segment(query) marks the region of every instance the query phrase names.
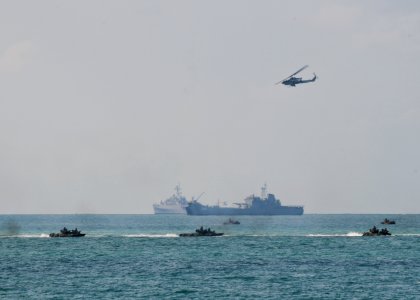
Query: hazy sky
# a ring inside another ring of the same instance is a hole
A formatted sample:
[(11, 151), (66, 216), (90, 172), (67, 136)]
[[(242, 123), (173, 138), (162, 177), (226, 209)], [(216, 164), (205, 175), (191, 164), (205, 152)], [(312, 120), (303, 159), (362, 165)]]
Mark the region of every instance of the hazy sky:
[[(211, 204), (218, 201), (237, 202), (258, 191), (263, 183), (286, 204), (302, 204), (307, 213), (420, 213), (420, 1), (160, 1), (1, 1), (0, 10), (0, 213), (153, 213), (152, 204), (170, 196), (179, 182), (187, 198), (205, 192), (202, 201)], [(310, 79), (314, 71), (319, 77), (319, 81), (294, 88), (274, 84), (306, 64), (310, 67), (300, 75)]]

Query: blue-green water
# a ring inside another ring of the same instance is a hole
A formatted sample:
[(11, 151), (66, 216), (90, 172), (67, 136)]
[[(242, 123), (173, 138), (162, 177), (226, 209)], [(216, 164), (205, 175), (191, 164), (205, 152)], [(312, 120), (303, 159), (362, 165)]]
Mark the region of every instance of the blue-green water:
[[(240, 217), (241, 225), (222, 225), (225, 217), (212, 217), (133, 215), (0, 215), (0, 299), (26, 298), (57, 299), (131, 299), (135, 298), (156, 299), (199, 298), (275, 299), (420, 299), (420, 215), (306, 215), (302, 216)], [(398, 224), (385, 226), (394, 234), (389, 237), (361, 237), (361, 233), (374, 225), (380, 228), (385, 227), (379, 223), (385, 217), (395, 219)], [(183, 232), (192, 232), (201, 225), (226, 233), (221, 237), (181, 238), (176, 235)], [(71, 228), (76, 227), (88, 234), (83, 238), (48, 238), (48, 233), (58, 231), (64, 226)]]

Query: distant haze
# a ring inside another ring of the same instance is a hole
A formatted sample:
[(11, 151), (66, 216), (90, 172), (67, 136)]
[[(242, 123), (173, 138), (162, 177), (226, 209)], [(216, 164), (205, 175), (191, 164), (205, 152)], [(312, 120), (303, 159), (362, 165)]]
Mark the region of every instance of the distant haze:
[[(0, 206), (0, 213), (153, 213), (152, 204), (169, 197), (178, 182), (188, 198), (205, 192), (200, 201), (210, 204), (220, 201), (238, 202), (250, 194), (258, 194), (264, 183), (284, 204), (303, 204), (307, 213), (420, 213), (420, 1), (58, 1), (6, 1), (0, 4)], [(314, 71), (320, 80), (293, 88), (275, 84), (306, 64), (310, 67), (298, 75), (310, 79)]]

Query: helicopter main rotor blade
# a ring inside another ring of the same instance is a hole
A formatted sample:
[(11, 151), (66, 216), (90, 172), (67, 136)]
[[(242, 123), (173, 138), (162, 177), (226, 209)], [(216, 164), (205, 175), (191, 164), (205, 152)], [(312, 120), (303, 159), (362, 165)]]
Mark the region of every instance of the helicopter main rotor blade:
[(286, 80), (291, 77), (297, 74), (302, 71), (308, 67), (308, 65), (306, 65), (304, 66), (297, 71), (291, 75), (282, 80), (282, 81)]

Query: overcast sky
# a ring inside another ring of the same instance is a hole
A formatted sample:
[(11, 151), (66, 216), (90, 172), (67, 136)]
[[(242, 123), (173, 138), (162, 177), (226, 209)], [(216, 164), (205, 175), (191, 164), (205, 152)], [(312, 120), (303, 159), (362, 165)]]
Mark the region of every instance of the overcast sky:
[[(420, 213), (420, 1), (158, 1), (1, 1), (0, 10), (0, 213), (153, 213), (152, 204), (169, 197), (179, 182), (188, 199), (205, 191), (202, 202), (210, 204), (220, 201), (237, 202), (253, 193), (258, 194), (263, 183), (284, 203), (305, 205), (305, 213)], [(314, 71), (320, 78), (315, 82), (293, 88), (275, 84), (307, 63), (310, 67), (299, 75), (310, 79)]]

